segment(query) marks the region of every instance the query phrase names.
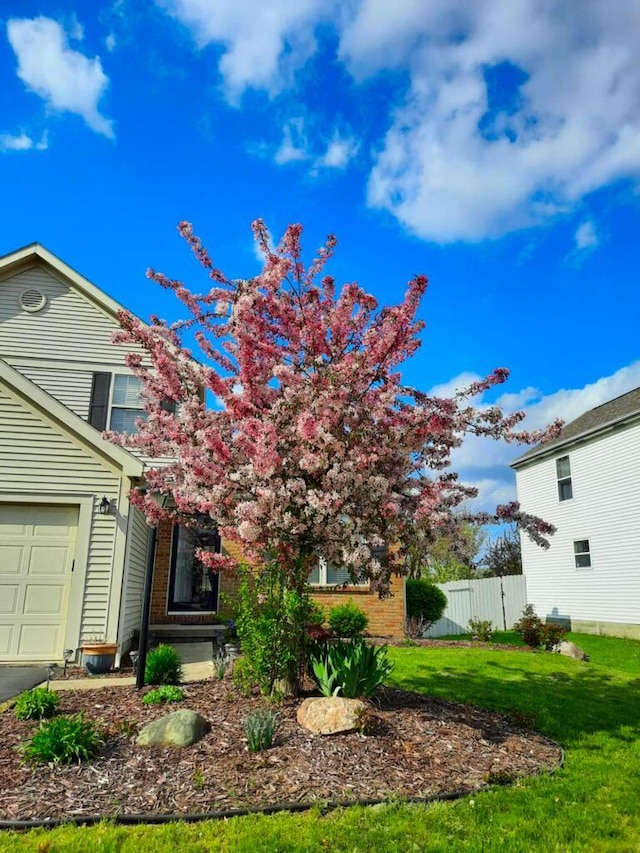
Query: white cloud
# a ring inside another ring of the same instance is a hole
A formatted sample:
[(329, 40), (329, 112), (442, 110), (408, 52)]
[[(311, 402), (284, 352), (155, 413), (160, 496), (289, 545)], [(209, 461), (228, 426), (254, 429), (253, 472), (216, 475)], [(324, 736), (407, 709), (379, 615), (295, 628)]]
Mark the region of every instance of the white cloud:
[(279, 165), (285, 165), (291, 163), (309, 159), (310, 155), (304, 127), (304, 120), (301, 118), (295, 118), (288, 121), (283, 128), (283, 138), (281, 143), (274, 156), (275, 162)]
[[(370, 205), (387, 209), (416, 234), (435, 241), (478, 240), (547, 220), (574, 207), (585, 194), (621, 178), (640, 176), (640, 67), (637, 44), (640, 8), (633, 0), (620, 0), (610, 8), (597, 0), (584, 0), (577, 16), (570, 0), (553, 3), (445, 0), (404, 0), (391, 9), (375, 0), (363, 0), (341, 34), (341, 54), (354, 74), (362, 79), (390, 67), (410, 70), (410, 88), (404, 102), (398, 106), (370, 177), (368, 196)], [(501, 75), (500, 102), (489, 84), (491, 73)], [(505, 98), (507, 78), (511, 79), (509, 100)]]
[(323, 169), (329, 169), (344, 170), (351, 161), (357, 154), (360, 146), (356, 139), (352, 136), (342, 136), (336, 131), (327, 146), (325, 153), (318, 157), (314, 162), (313, 171), (317, 172)]
[(66, 34), (60, 25), (50, 18), (39, 17), (32, 19), (9, 19), (7, 26), (8, 38), (18, 60), (18, 75), (28, 88), (44, 100), (51, 109), (79, 114), (91, 129), (110, 138), (114, 138), (113, 123), (99, 112), (98, 104), (108, 85), (110, 79), (104, 74), (99, 57), (92, 59), (69, 47)]
[(577, 251), (583, 251), (587, 249), (593, 249), (598, 245), (599, 241), (598, 235), (596, 231), (594, 223), (591, 221), (586, 221), (579, 226), (574, 236), (575, 242), (575, 247)]
[(331, 4), (321, 0), (268, 0), (235, 0), (231, 2), (212, 2), (208, 0), (156, 0), (157, 4), (189, 29), (200, 48), (215, 43), (224, 45), (224, 51), (219, 63), (227, 99), (236, 104), (245, 90), (250, 87), (262, 89), (273, 95), (292, 83), (293, 75), (316, 50), (314, 31), (318, 21), (332, 12)]
[(48, 147), (48, 134), (45, 132), (37, 142), (35, 139), (23, 132), (17, 135), (7, 134), (0, 134), (0, 152), (34, 150), (46, 150)]
[[(535, 389), (527, 388), (515, 393), (511, 392), (503, 393), (495, 403), (508, 412), (524, 410), (527, 416), (520, 428), (530, 430), (543, 428), (557, 418), (569, 423), (589, 410), (640, 386), (640, 360), (581, 388), (559, 390), (551, 394), (543, 395)], [(452, 454), (452, 470), (459, 472), (461, 481), (479, 487), (480, 493), (474, 505), (479, 509), (490, 511), (499, 503), (515, 500), (515, 478), (508, 464), (527, 450), (527, 445), (516, 445), (470, 436)], [(468, 383), (472, 374), (462, 374), (444, 385), (431, 389), (430, 394), (446, 395)], [(482, 405), (482, 401), (475, 400), (475, 405)]]
[(107, 51), (111, 52), (115, 49), (117, 42), (114, 33), (109, 33), (105, 39), (105, 44)]
[[(284, 126), (282, 140), (274, 156), (275, 162), (279, 165), (286, 165), (291, 163), (310, 162), (309, 173), (313, 176), (317, 176), (320, 172), (328, 170), (344, 170), (356, 155), (359, 149), (359, 143), (351, 134), (343, 135), (338, 130), (334, 131), (329, 141), (316, 146), (310, 142), (304, 118), (298, 117), (289, 120)], [(268, 146), (259, 149), (261, 154), (268, 154), (269, 150)], [(326, 148), (322, 154), (316, 154), (317, 147)]]

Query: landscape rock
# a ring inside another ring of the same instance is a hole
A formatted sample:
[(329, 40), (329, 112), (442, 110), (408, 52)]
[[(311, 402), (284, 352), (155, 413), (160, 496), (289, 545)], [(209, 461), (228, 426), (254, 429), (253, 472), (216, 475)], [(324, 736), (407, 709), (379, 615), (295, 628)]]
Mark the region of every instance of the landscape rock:
[(186, 709), (181, 709), (152, 722), (143, 727), (139, 732), (136, 743), (140, 746), (169, 746), (184, 747), (192, 745), (201, 739), (208, 730), (208, 723), (199, 713)]
[(571, 657), (577, 660), (583, 660), (588, 661), (589, 657), (581, 648), (571, 641), (561, 641), (555, 648), (556, 652), (562, 655)]
[(352, 732), (361, 727), (367, 707), (361, 700), (336, 697), (318, 697), (305, 699), (297, 710), (297, 720), (299, 724), (315, 734), (327, 735)]

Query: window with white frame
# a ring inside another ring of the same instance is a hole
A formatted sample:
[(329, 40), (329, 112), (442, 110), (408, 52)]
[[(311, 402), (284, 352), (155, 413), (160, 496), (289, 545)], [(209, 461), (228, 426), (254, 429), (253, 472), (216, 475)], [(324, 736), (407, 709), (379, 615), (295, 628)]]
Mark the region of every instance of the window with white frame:
[(558, 488), (558, 494), (560, 502), (574, 498), (573, 497), (571, 471), (569, 455), (556, 459), (556, 465)]
[(589, 540), (577, 540), (573, 542), (574, 550), (575, 565), (577, 569), (590, 568), (591, 564), (590, 545)]
[(138, 432), (136, 421), (140, 419), (146, 419), (148, 415), (143, 406), (141, 398), (141, 391), (142, 385), (141, 380), (131, 374), (114, 374), (109, 426), (111, 430), (131, 434)]
[[(361, 586), (368, 586), (370, 581), (358, 579), (353, 583), (348, 568), (334, 566), (329, 564), (325, 557), (320, 557), (317, 564), (311, 571), (309, 575), (309, 584), (317, 586), (340, 586), (344, 585)], [(385, 546), (377, 547), (371, 549), (374, 556), (381, 558), (386, 550)]]

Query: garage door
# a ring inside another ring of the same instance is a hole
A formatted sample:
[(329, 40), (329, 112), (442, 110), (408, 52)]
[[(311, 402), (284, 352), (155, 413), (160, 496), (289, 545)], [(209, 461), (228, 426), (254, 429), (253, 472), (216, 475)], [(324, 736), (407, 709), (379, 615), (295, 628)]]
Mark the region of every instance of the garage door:
[(69, 506), (4, 504), (0, 503), (0, 661), (33, 661), (61, 659), (65, 638), (65, 628), (70, 591), (78, 518), (78, 508)]

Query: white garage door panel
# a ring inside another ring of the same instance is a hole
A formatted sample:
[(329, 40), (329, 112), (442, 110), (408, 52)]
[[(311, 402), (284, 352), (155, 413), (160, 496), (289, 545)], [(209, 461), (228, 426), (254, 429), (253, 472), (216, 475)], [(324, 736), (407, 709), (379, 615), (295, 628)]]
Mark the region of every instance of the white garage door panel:
[(60, 505), (0, 504), (0, 660), (53, 660), (61, 658), (64, 642), (78, 519), (78, 508)]

